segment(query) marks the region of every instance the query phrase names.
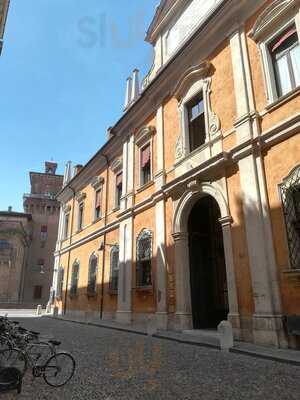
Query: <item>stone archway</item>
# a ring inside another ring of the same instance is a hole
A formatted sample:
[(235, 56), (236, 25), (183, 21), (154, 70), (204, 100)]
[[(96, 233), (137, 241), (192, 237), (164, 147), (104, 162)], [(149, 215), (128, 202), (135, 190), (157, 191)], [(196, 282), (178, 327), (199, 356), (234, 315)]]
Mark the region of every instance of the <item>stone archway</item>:
[(239, 337), (239, 327), (240, 329), (237, 295), (234, 267), (231, 233), (231, 218), (226, 200), (219, 185), (216, 183), (212, 184), (204, 183), (191, 182), (186, 190), (175, 205), (175, 211), (173, 221), (173, 235), (175, 250), (176, 297), (176, 305), (175, 326), (177, 330), (193, 329), (192, 316), (189, 255), (188, 238), (188, 220), (191, 210), (198, 201), (205, 196), (209, 196), (213, 197), (219, 207), (221, 216), (219, 220), (222, 226), (228, 290), (228, 297), (229, 309), (228, 320), (230, 320), (234, 328), (235, 336)]

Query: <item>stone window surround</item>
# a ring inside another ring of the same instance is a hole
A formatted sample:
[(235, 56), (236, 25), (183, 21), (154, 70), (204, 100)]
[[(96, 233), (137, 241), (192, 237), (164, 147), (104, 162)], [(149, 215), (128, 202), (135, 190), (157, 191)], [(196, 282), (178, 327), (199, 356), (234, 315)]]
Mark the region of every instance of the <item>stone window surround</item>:
[(101, 199), (102, 201), (103, 188), (104, 182), (104, 178), (102, 177), (97, 176), (93, 178), (91, 182), (91, 186), (92, 186), (94, 190), (93, 203), (93, 211), (94, 209), (93, 216), (93, 223), (97, 222), (98, 221), (102, 218), (102, 209), (100, 206), (100, 217), (98, 218), (96, 218), (96, 192), (99, 190), (101, 190)]
[[(86, 193), (78, 192), (75, 197), (77, 202), (77, 232), (79, 232), (83, 230), (84, 226), (84, 212), (85, 206), (84, 201), (86, 198)], [(80, 221), (79, 218), (79, 211), (81, 206), (83, 206), (83, 211), (82, 226), (79, 226)]]
[[(89, 259), (88, 270), (87, 290), (87, 295), (88, 297), (95, 296), (97, 293), (97, 278), (99, 267), (99, 259), (98, 255), (94, 252), (90, 255)], [(96, 279), (95, 284), (95, 290), (94, 292), (90, 292), (88, 289), (90, 278), (91, 268), (91, 264), (93, 260), (95, 260), (96, 258), (96, 266), (95, 275)]]
[[(72, 264), (71, 274), (69, 286), (69, 295), (72, 299), (73, 298), (78, 296), (78, 285), (80, 273), (80, 261), (77, 259), (76, 258)], [(76, 293), (73, 293), (72, 291), (73, 283), (73, 275), (74, 267), (77, 266), (78, 266), (77, 276), (76, 285)]]
[[(217, 115), (212, 111), (210, 98), (212, 78), (209, 75), (212, 66), (208, 61), (204, 61), (200, 65), (192, 67), (187, 71), (181, 79), (176, 89), (174, 94), (178, 101), (178, 109), (180, 117), (180, 134), (177, 141), (175, 152), (175, 165), (183, 159), (200, 152), (206, 152), (208, 146), (211, 147), (212, 143), (221, 136), (220, 121)], [(201, 146), (192, 152), (190, 151), (189, 136), (189, 126), (187, 106), (190, 101), (201, 92), (202, 92), (204, 104), (206, 135), (205, 143)]]
[[(259, 48), (262, 64), (264, 82), (268, 105), (270, 106), (282, 98), (292, 93), (292, 91), (284, 96), (278, 96), (274, 67), (268, 47), (271, 42), (286, 29), (293, 24), (295, 24), (298, 34), (298, 38), (300, 43), (300, 12), (299, 8), (291, 14), (285, 15), (281, 15), (285, 12), (288, 11), (290, 7), (294, 5), (294, 0), (287, 0), (281, 3), (278, 1), (270, 7), (266, 9), (258, 19), (256, 24), (251, 32), (249, 36), (256, 42)], [(278, 17), (280, 22), (275, 22)], [(272, 24), (274, 24), (274, 28), (272, 30)]]
[[(123, 172), (123, 160), (120, 158), (119, 158), (115, 160), (114, 161), (111, 165), (111, 169), (114, 174), (114, 197), (113, 203), (114, 205), (112, 212), (116, 211), (120, 208), (117, 203), (116, 182), (118, 174), (121, 174), (119, 173)], [(124, 176), (122, 178), (124, 181)]]
[[(118, 252), (120, 257), (120, 249), (118, 244), (114, 244), (111, 248), (110, 253), (110, 269), (109, 286), (109, 290), (110, 294), (118, 294), (118, 288), (117, 290), (113, 289), (111, 283), (112, 285), (113, 271), (113, 262), (112, 264), (113, 258), (113, 254), (116, 252)], [(119, 260), (118, 265), (118, 267), (114, 270), (117, 270), (119, 274), (120, 262)]]
[[(153, 138), (155, 130), (155, 128), (151, 126), (146, 126), (140, 129), (135, 137), (135, 143), (138, 148), (138, 158), (139, 178), (137, 192), (139, 192), (145, 188), (147, 188), (153, 181), (153, 145)], [(142, 149), (146, 147), (148, 145), (150, 145), (150, 172), (151, 176), (149, 181), (145, 184), (142, 183), (141, 157), (141, 155)]]
[(68, 239), (69, 235), (70, 225), (69, 227), (70, 220), (68, 224), (68, 229), (66, 233), (66, 221), (67, 215), (70, 219), (70, 215), (71, 207), (69, 204), (68, 206), (64, 206), (62, 212), (63, 210), (63, 221), (62, 238), (60, 239), (64, 240)]
[[(148, 290), (152, 291), (153, 287), (153, 281), (154, 277), (153, 276), (153, 264), (152, 260), (153, 256), (153, 250), (154, 238), (153, 233), (150, 229), (144, 228), (140, 230), (140, 231), (136, 237), (136, 256), (135, 265), (136, 263), (135, 272), (136, 276), (135, 277), (135, 283), (136, 281), (135, 290), (138, 291), (148, 291)], [(151, 243), (150, 254), (151, 270), (150, 274), (151, 276), (151, 285), (145, 286), (139, 285), (138, 281), (137, 270), (138, 257), (139, 241), (145, 237), (146, 236), (150, 237)]]

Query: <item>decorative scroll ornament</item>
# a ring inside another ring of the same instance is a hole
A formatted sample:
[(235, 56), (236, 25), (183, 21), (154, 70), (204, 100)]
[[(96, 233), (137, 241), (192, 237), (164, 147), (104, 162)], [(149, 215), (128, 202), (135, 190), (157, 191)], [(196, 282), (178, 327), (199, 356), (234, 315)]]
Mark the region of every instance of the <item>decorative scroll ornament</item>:
[(183, 144), (182, 135), (180, 134), (177, 139), (176, 143), (175, 152), (175, 159), (176, 161), (180, 160), (183, 156), (184, 155), (183, 148)]
[(220, 120), (217, 114), (212, 110), (211, 105), (210, 95), (211, 91), (211, 78), (207, 78), (205, 81), (206, 88), (205, 93), (206, 91), (206, 96), (208, 115), (209, 135), (211, 139), (221, 134), (221, 125)]

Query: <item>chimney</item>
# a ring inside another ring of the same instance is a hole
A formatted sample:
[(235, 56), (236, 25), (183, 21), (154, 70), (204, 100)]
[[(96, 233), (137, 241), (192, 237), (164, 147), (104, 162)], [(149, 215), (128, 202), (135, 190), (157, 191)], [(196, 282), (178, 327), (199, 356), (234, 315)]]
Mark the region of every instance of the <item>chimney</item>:
[(110, 126), (107, 130), (107, 137), (108, 141), (110, 139), (114, 136), (113, 128), (111, 127)]
[(130, 77), (127, 78), (126, 87), (126, 92), (125, 103), (124, 107), (125, 109), (129, 106), (131, 102), (132, 90), (132, 78)]
[(68, 161), (65, 168), (64, 177), (63, 185), (65, 186), (71, 179), (71, 174), (72, 162), (70, 161)]
[(132, 87), (132, 91), (131, 100), (132, 102), (136, 101), (140, 94), (139, 76), (139, 71), (138, 69), (134, 69), (133, 74)]
[(75, 165), (74, 170), (74, 175), (72, 176), (75, 176), (80, 172), (83, 167), (84, 166), (80, 164), (76, 164), (78, 165)]
[(9, 206), (8, 208), (8, 212), (11, 213), (12, 211), (12, 206)]

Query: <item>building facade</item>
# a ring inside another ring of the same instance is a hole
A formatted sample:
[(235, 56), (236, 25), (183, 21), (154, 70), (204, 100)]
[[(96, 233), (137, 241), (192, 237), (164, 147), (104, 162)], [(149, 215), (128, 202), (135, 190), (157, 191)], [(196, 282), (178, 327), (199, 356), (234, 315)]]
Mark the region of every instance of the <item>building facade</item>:
[(0, 304), (17, 304), (21, 302), (23, 297), (25, 273), (28, 256), (31, 240), (31, 221), (32, 219), (30, 214), (12, 212), (10, 209), (6, 212), (0, 212)]
[(45, 173), (30, 172), (31, 193), (24, 195), (24, 213), (16, 213), (11, 210), (0, 213), (0, 266), (1, 270), (0, 289), (0, 303), (4, 306), (13, 306), (30, 307), (40, 304), (45, 306), (49, 299), (49, 293), (52, 281), (55, 244), (57, 239), (57, 235), (60, 203), (54, 198), (62, 186), (63, 177), (56, 174), (57, 164), (52, 162), (45, 162)]
[(124, 114), (108, 132), (108, 141), (83, 168), (78, 168), (76, 175), (71, 179), (69, 164), (66, 171), (64, 186), (58, 197), (62, 205), (55, 256), (53, 288), (56, 306), (62, 314), (94, 318), (113, 319), (125, 323), (155, 317), (158, 328), (179, 330), (216, 328), (221, 320), (228, 319), (232, 324), (235, 336), (241, 340), (281, 347), (299, 347), (299, 338), (286, 323), (287, 317), (300, 316), (300, 191), (300, 46), (300, 19), (299, 2), (292, 0), (255, 0), (244, 2), (237, 0), (161, 0), (145, 38), (154, 47), (154, 62), (140, 89), (137, 69), (128, 80)]

